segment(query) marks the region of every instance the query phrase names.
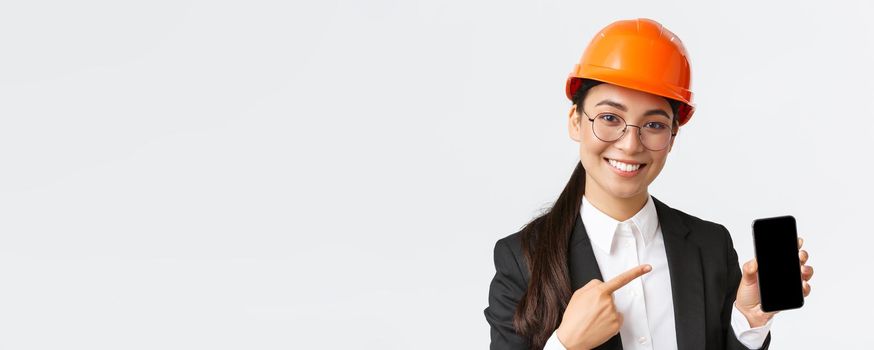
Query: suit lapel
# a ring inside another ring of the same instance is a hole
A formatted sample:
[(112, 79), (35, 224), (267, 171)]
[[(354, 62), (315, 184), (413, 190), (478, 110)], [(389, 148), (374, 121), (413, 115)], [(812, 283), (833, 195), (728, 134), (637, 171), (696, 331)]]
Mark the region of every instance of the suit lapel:
[(685, 237), (689, 234), (689, 229), (672, 209), (660, 201), (653, 197), (663, 235), (671, 282), (678, 350), (704, 349), (705, 345), (705, 307), (702, 265), (699, 248)]
[(604, 281), (595, 257), (592, 246), (581, 217), (579, 213), (577, 213), (576, 223), (571, 238), (571, 243), (569, 249), (569, 267), (572, 286), (572, 291), (580, 288), (594, 278)]
[[(598, 279), (603, 281), (599, 266), (596, 260), (592, 246), (580, 215), (578, 211), (576, 221), (570, 240), (568, 259), (569, 272), (571, 280), (572, 291), (579, 289), (593, 279)], [(623, 350), (620, 334), (616, 334), (606, 342), (595, 348), (595, 350)]]
[[(671, 282), (678, 350), (696, 350), (705, 348), (705, 309), (703, 279), (700, 252), (697, 246), (686, 238), (690, 230), (672, 209), (657, 199), (653, 197), (665, 244)], [(568, 264), (573, 291), (580, 288), (593, 279), (603, 280), (593, 249), (581, 217), (578, 211), (575, 226), (570, 239)], [(620, 335), (618, 334), (595, 349), (602, 350), (622, 350)]]

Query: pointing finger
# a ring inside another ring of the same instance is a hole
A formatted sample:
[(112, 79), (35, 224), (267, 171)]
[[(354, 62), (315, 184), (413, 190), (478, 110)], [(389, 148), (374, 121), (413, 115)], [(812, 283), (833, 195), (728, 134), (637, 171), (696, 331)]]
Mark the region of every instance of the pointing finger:
[(612, 293), (619, 289), (636, 278), (641, 276), (651, 271), (652, 267), (648, 264), (643, 264), (626, 271), (610, 280), (604, 283), (602, 286), (607, 293)]

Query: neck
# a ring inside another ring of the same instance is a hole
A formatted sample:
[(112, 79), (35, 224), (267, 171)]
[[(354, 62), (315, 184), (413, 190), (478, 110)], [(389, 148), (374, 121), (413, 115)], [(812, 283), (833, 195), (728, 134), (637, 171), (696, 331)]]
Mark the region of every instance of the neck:
[(585, 196), (591, 204), (612, 218), (618, 221), (625, 221), (631, 218), (645, 206), (649, 196), (647, 189), (629, 198), (620, 198), (609, 194), (587, 175), (585, 187)]

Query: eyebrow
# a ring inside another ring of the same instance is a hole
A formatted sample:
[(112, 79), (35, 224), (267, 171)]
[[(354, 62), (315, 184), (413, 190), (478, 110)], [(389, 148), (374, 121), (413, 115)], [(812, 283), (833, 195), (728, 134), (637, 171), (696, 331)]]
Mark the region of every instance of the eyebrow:
[[(620, 103), (610, 100), (604, 100), (598, 103), (594, 106), (596, 107), (600, 105), (607, 105), (618, 109), (626, 113), (628, 110), (626, 106)], [(651, 109), (644, 113), (643, 117), (654, 115), (661, 115), (669, 119), (671, 119), (670, 115), (665, 111), (661, 109)]]

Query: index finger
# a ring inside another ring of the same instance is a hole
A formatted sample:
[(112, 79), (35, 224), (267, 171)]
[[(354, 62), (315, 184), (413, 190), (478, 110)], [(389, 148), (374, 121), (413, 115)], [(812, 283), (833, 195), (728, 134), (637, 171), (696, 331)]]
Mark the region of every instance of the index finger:
[(802, 237), (798, 237), (798, 249), (802, 249), (801, 248), (803, 244), (804, 240)]
[(602, 288), (606, 290), (607, 292), (612, 293), (619, 289), (636, 278), (641, 276), (651, 271), (652, 267), (648, 264), (643, 264), (626, 271), (621, 274), (602, 284)]

